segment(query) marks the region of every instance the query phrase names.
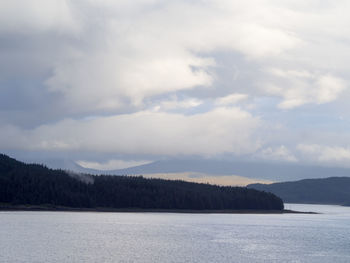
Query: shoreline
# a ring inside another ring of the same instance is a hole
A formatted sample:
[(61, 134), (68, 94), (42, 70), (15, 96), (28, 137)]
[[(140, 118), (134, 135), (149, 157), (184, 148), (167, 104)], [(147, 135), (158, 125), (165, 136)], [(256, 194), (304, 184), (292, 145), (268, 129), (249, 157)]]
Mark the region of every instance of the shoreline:
[(157, 209), (149, 208), (151, 209), (133, 208), (106, 208), (102, 207), (94, 208), (78, 208), (55, 206), (45, 206), (25, 205), (21, 205), (15, 206), (2, 204), (0, 207), (0, 212), (19, 211), (40, 211), (63, 212), (99, 212), (122, 213), (177, 213), (200, 214), (320, 214), (315, 212), (304, 212), (285, 209), (283, 210), (264, 210), (252, 209), (232, 210), (228, 209), (220, 210), (215, 209), (211, 210), (205, 210), (183, 209)]

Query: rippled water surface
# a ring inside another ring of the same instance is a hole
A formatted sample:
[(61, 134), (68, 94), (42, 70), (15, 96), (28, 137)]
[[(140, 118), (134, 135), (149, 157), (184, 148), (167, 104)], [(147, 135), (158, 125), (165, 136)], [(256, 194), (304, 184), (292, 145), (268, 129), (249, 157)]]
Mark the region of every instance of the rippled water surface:
[(165, 213), (105, 213), (83, 212), (0, 212), (0, 262), (221, 262), (350, 262), (350, 208), (335, 206), (286, 204), (287, 209), (322, 212), (322, 214), (313, 215), (307, 214), (285, 214), (281, 215), (265, 214), (187, 214)]

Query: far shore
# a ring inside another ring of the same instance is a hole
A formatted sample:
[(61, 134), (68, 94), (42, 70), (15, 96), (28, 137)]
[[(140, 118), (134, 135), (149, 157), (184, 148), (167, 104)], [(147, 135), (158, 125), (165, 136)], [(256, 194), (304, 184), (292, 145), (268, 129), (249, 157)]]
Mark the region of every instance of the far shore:
[(253, 209), (231, 210), (227, 209), (223, 210), (204, 210), (182, 209), (156, 209), (152, 208), (148, 209), (138, 208), (106, 208), (102, 207), (94, 208), (79, 208), (56, 206), (47, 206), (25, 205), (14, 205), (0, 204), (0, 211), (49, 211), (76, 212), (105, 212), (128, 213), (182, 213), (205, 214), (319, 214), (315, 212), (305, 212), (289, 210), (261, 210)]

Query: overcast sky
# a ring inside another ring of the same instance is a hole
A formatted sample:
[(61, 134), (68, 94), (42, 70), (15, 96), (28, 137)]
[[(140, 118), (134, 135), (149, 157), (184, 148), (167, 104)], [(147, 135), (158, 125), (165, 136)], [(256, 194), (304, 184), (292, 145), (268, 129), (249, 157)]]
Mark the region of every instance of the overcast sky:
[(0, 151), (19, 157), (23, 156), (69, 158), (91, 167), (104, 168), (116, 168), (164, 158), (192, 157), (263, 160), (349, 166), (350, 156), (350, 92), (348, 83), (350, 79), (350, 1), (252, 0), (243, 1), (229, 0), (163, 0), (0, 0)]

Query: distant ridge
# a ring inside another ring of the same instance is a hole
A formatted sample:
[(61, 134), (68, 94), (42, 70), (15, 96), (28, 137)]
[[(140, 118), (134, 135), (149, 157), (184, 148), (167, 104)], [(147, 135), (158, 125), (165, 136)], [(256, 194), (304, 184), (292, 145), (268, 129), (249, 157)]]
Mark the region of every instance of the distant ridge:
[(84, 173), (95, 174), (95, 175), (104, 173), (103, 172), (103, 171), (87, 168), (84, 167), (80, 165), (72, 160), (68, 159), (50, 158), (47, 158), (43, 159), (26, 159), (22, 161), (25, 163), (34, 163), (41, 164), (51, 169), (60, 169), (68, 171), (70, 171), (78, 173)]
[(328, 177), (330, 178), (316, 179), (308, 179), (297, 181), (291, 182), (287, 182), (268, 184), (251, 184), (246, 187), (260, 190), (273, 193), (281, 197), (284, 202), (295, 203), (308, 203), (327, 204), (350, 205), (350, 177)]
[(247, 178), (279, 182), (288, 181), (292, 181), (311, 178), (344, 177), (350, 176), (350, 168), (316, 166), (314, 165), (306, 165), (294, 163), (259, 162), (255, 161), (231, 160), (195, 159), (177, 159), (161, 160), (146, 164), (123, 169), (109, 170), (98, 170), (84, 167), (73, 161), (68, 159), (43, 159), (24, 161), (26, 162), (43, 164), (52, 169), (61, 169), (81, 173), (87, 173), (97, 175), (101, 174), (110, 175), (138, 175), (170, 173), (183, 173), (190, 172), (206, 174), (215, 177), (215, 175), (235, 175)]
[(158, 173), (201, 172), (202, 173), (222, 175), (236, 175), (249, 178), (277, 181), (285, 181), (309, 178), (326, 178), (331, 175), (337, 177), (343, 177), (350, 176), (350, 168), (330, 167), (301, 165), (292, 163), (284, 163), (237, 161), (209, 160), (204, 159), (190, 160), (173, 159), (171, 160), (162, 160), (147, 164), (128, 168), (110, 171), (104, 171), (105, 174), (112, 174), (135, 175)]

